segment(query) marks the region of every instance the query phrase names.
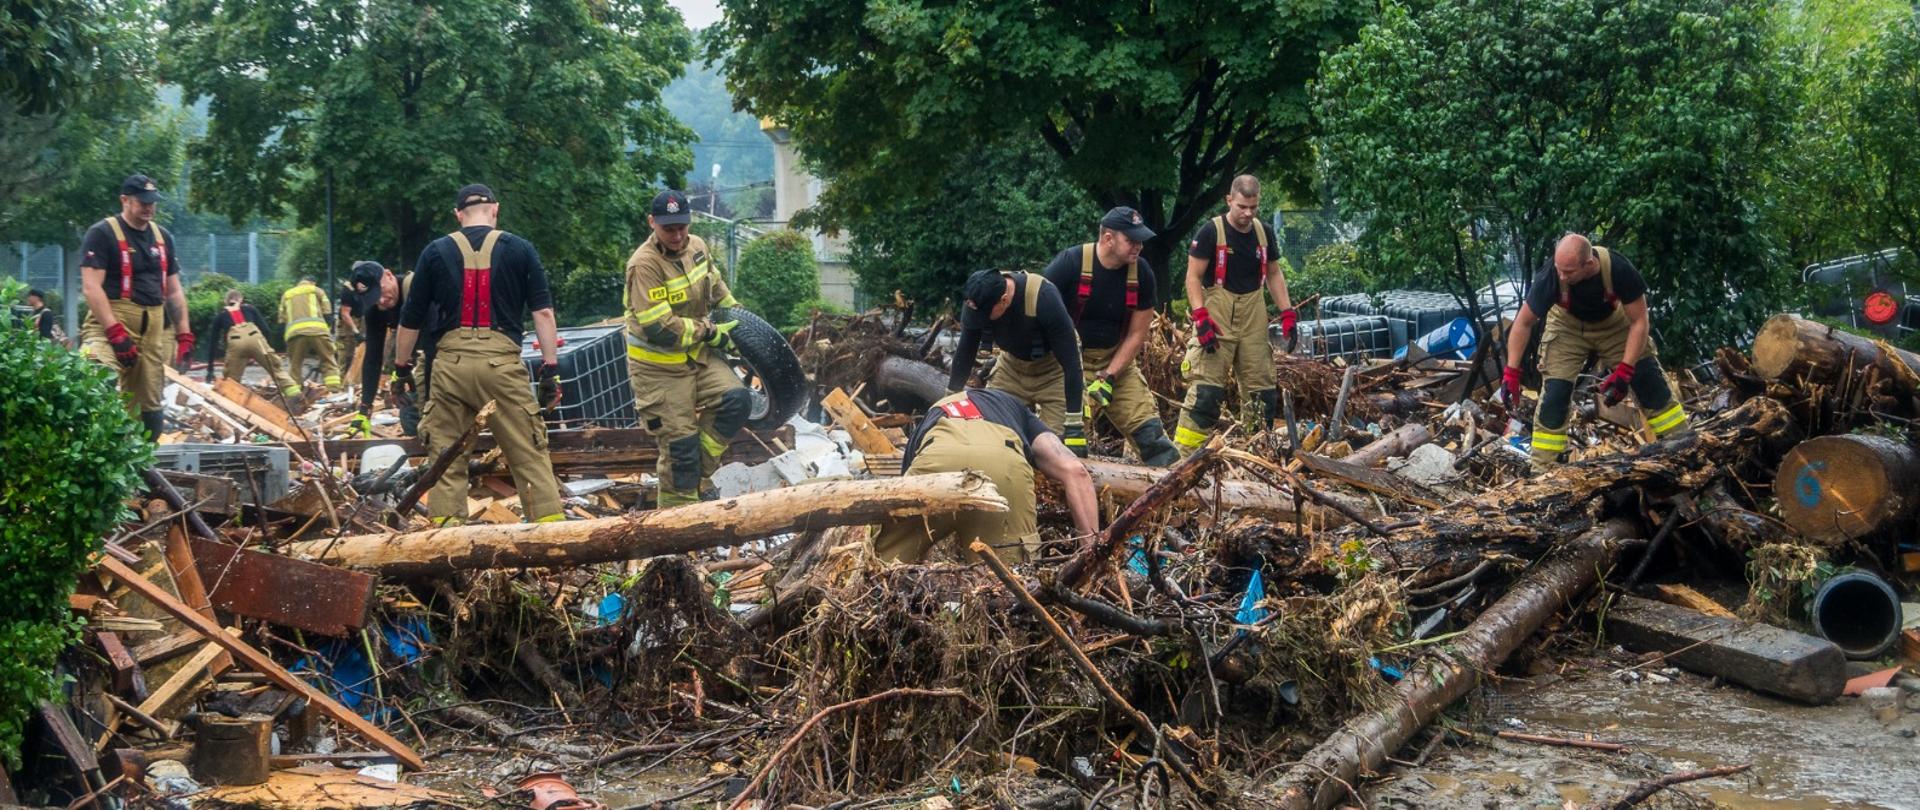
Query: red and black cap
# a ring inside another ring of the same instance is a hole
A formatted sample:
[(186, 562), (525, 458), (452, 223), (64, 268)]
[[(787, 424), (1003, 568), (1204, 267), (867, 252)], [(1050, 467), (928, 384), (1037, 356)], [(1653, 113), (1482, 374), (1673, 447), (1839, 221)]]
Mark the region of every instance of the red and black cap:
[(127, 176), (122, 182), (119, 193), (126, 196), (132, 196), (144, 203), (152, 203), (163, 199), (154, 181), (146, 175), (137, 173)]
[(456, 196), (455, 210), (462, 210), (472, 205), (479, 204), (498, 203), (497, 197), (489, 187), (483, 184), (470, 184), (461, 188)]
[(684, 193), (678, 190), (669, 189), (655, 196), (650, 206), (650, 211), (655, 225), (671, 225), (688, 224), (691, 220), (691, 208)]

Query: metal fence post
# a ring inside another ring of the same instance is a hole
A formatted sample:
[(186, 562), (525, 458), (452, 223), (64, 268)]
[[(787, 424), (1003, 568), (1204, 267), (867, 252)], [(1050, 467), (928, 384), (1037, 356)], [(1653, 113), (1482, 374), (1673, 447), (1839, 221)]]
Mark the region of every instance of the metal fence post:
[[(77, 266), (69, 266), (63, 245), (58, 247), (62, 279), (61, 279), (64, 330), (77, 347), (79, 343), (79, 330), (78, 301), (80, 297), (79, 288), (79, 275)], [(80, 253), (76, 250), (75, 259), (76, 265)]]
[(218, 268), (217, 251), (217, 237), (213, 234), (207, 234), (209, 247), (207, 267), (209, 273), (215, 273), (219, 272)]
[(248, 258), (248, 280), (250, 284), (259, 284), (258, 249), (258, 232), (249, 232), (247, 240)]

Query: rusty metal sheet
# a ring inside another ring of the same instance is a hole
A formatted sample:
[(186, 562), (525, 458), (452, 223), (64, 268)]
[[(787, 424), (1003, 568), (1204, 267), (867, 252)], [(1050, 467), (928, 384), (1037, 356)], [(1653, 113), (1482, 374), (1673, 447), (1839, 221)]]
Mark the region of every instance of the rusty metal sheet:
[(368, 574), (193, 537), (192, 548), (198, 570), (215, 608), (232, 614), (338, 638), (365, 625), (372, 599), (374, 579)]

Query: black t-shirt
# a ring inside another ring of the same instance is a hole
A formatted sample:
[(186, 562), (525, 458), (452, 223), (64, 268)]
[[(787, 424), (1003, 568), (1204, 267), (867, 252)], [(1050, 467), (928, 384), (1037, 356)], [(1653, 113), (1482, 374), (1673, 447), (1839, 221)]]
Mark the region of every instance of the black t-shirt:
[(32, 311), (29, 317), (33, 320), (33, 327), (40, 337), (50, 340), (54, 339), (54, 315), (48, 308), (40, 308)]
[[(1261, 289), (1265, 268), (1259, 258), (1259, 231), (1267, 234), (1267, 264), (1277, 260), (1278, 254), (1275, 240), (1268, 225), (1256, 217), (1253, 221), (1254, 228), (1244, 233), (1227, 224), (1225, 229), (1228, 233), (1226, 241), (1228, 253), (1225, 289), (1234, 294), (1243, 294)], [(1215, 266), (1217, 238), (1212, 217), (1202, 223), (1190, 243), (1189, 256), (1206, 260), (1208, 264), (1202, 279), (1203, 287), (1214, 287), (1217, 270)]]
[[(397, 280), (397, 299), (391, 309), (382, 309), (378, 303), (380, 291), (377, 285), (366, 293), (354, 295), (356, 309), (362, 313), (360, 317), (363, 350), (360, 404), (363, 411), (371, 411), (376, 394), (381, 388), (381, 376), (384, 369), (388, 338), (391, 330), (399, 326), (408, 301), (414, 275), (410, 274)], [(425, 355), (424, 364), (430, 368), (433, 355), (432, 343), (422, 341), (417, 346)], [(426, 379), (428, 369), (415, 369), (416, 381)], [(438, 320), (436, 312), (426, 317), (428, 321)]]
[(1096, 258), (1093, 264), (1093, 282), (1086, 299), (1080, 297), (1081, 271), (1084, 251), (1089, 247), (1083, 244), (1070, 247), (1060, 252), (1044, 271), (1045, 276), (1059, 292), (1078, 327), (1082, 348), (1107, 349), (1118, 345), (1125, 336), (1134, 310), (1150, 310), (1157, 304), (1155, 275), (1144, 257), (1137, 262), (1137, 292), (1135, 305), (1129, 307), (1126, 300), (1128, 268), (1107, 269)]
[(1037, 360), (1051, 353), (1059, 360), (1065, 372), (1066, 412), (1081, 413), (1083, 379), (1078, 341), (1072, 318), (1066, 309), (1059, 291), (1044, 279), (1037, 299), (1035, 317), (1025, 315), (1025, 287), (1029, 273), (1015, 273), (1011, 276), (1015, 286), (1013, 301), (1001, 318), (993, 320), (989, 311), (963, 307), (961, 320), (962, 330), (953, 360), (948, 390), (959, 390), (965, 386), (970, 376), (983, 334), (998, 348), (1022, 360)]
[[(154, 246), (154, 229), (161, 227), (152, 222), (146, 230), (135, 229), (120, 219), (121, 228), (127, 239), (133, 266), (131, 302), (143, 306), (157, 306), (163, 303), (166, 290), (158, 253)], [(81, 267), (101, 269), (107, 273), (102, 285), (109, 300), (122, 299), (121, 250), (110, 226), (103, 220), (89, 228), (83, 238)], [(179, 273), (173, 236), (162, 229), (165, 236), (166, 276)]]
[[(1603, 321), (1613, 313), (1614, 304), (1606, 301), (1604, 280), (1597, 271), (1593, 276), (1572, 285), (1570, 313), (1585, 323)], [(1632, 263), (1619, 253), (1610, 251), (1611, 272), (1615, 296), (1620, 304), (1629, 304), (1641, 299), (1647, 291), (1645, 280)], [(1560, 299), (1560, 280), (1556, 269), (1550, 264), (1537, 275), (1527, 296), (1527, 305), (1537, 317), (1545, 317)]]
[[(213, 360), (215, 346), (224, 343), (230, 331), (236, 324), (230, 311), (223, 306), (212, 315), (207, 329), (208, 341), (208, 360)], [(239, 309), (242, 321), (262, 326), (267, 322), (252, 304), (243, 302)]]
[[(490, 275), (492, 328), (520, 344), (523, 336), (522, 313), (552, 308), (552, 300), (547, 277), (534, 246), (518, 236), (503, 232), (495, 244)], [(401, 325), (427, 333), (429, 345), (436, 343), (441, 334), (460, 325), (463, 288), (463, 265), (460, 249), (445, 235), (428, 244), (415, 264), (413, 287), (401, 312)], [(461, 229), (473, 247), (478, 249), (492, 227), (479, 225)]]
[[(1011, 395), (1000, 391), (976, 388), (967, 390), (968, 399), (975, 405), (984, 419), (1009, 428), (1020, 437), (1023, 444), (1022, 450), (1031, 465), (1033, 459), (1033, 444), (1040, 435), (1052, 432), (1037, 417), (1032, 410)], [(934, 406), (915, 428), (902, 457), (902, 470), (910, 467), (927, 433), (939, 420), (950, 417), (945, 410)]]

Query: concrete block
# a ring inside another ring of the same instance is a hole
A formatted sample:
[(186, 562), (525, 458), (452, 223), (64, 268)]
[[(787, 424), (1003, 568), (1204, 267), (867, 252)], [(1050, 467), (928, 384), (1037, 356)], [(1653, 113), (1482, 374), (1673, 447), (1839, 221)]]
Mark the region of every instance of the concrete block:
[(1826, 640), (1769, 625), (1714, 617), (1681, 607), (1623, 595), (1607, 613), (1605, 630), (1610, 637), (1633, 651), (1665, 653), (1672, 664), (1778, 696), (1814, 705), (1829, 703), (1840, 695), (1846, 681), (1846, 658), (1838, 647)]

